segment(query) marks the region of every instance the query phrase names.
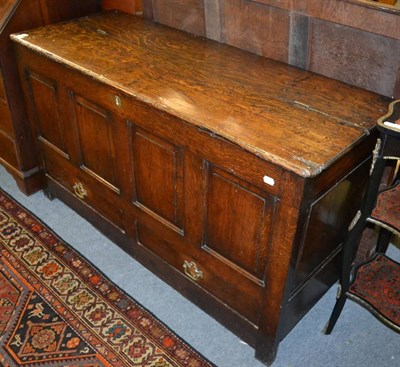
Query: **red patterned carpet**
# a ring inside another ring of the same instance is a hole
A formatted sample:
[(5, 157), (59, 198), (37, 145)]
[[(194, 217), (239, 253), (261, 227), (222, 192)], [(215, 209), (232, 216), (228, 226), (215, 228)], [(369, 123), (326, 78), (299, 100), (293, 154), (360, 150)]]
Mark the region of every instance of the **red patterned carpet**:
[(0, 366), (75, 367), (130, 366), (153, 367), (204, 367), (212, 365), (172, 332), (157, 319), (111, 282), (97, 269), (65, 243), (28, 211), (15, 202), (0, 190)]

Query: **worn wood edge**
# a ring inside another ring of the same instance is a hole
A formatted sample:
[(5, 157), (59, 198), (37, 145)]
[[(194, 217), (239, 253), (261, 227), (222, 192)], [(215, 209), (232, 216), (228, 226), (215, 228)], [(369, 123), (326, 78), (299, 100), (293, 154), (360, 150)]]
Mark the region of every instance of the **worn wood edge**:
[[(356, 140), (330, 160), (324, 164), (320, 164), (298, 157), (292, 157), (293, 161), (299, 163), (296, 164), (279, 156), (258, 148), (217, 129), (212, 131), (203, 125), (202, 122), (181, 113), (155, 100), (144, 97), (142, 94), (135, 93), (121, 84), (103, 76), (77, 64), (58, 56), (55, 54), (32, 44), (24, 39), (25, 33), (10, 34), (11, 40), (23, 46), (39, 55), (44, 56), (50, 60), (58, 64), (69, 67), (103, 84), (108, 84), (126, 96), (132, 97), (145, 104), (178, 118), (195, 127), (203, 131), (212, 133), (214, 135), (232, 143), (240, 147), (262, 159), (291, 171), (300, 176), (307, 178), (311, 178), (318, 175), (342, 156), (348, 151), (360, 140), (370, 133), (364, 129), (350, 122), (346, 122), (351, 126), (358, 129), (363, 133)], [(315, 110), (315, 112), (324, 114), (321, 111)]]
[(365, 130), (365, 133), (357, 138), (352, 144), (347, 146), (347, 148), (343, 150), (335, 156), (330, 160), (325, 163), (325, 165), (322, 165), (318, 168), (322, 170), (312, 176), (308, 176), (311, 178), (316, 176), (320, 173), (327, 168), (331, 166), (341, 158), (352, 149), (356, 149), (356, 147), (365, 137), (369, 136), (376, 127), (376, 125), (372, 126), (370, 130)]

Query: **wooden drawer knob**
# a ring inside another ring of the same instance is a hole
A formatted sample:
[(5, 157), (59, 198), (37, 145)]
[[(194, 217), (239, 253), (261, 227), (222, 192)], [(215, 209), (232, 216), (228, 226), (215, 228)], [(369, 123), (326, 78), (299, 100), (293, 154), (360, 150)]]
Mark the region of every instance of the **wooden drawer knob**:
[(185, 274), (190, 278), (196, 282), (203, 278), (203, 273), (202, 271), (198, 269), (197, 265), (192, 261), (193, 262), (187, 262), (189, 261), (185, 260), (183, 266)]
[(74, 192), (77, 197), (83, 200), (84, 199), (87, 197), (87, 192), (86, 190), (81, 183), (75, 183), (73, 186)]

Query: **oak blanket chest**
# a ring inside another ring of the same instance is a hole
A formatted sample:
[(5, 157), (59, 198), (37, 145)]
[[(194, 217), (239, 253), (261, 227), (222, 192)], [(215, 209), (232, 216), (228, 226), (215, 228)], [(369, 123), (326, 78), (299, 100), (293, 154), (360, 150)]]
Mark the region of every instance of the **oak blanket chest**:
[(330, 79), (129, 15), (109, 12), (13, 35), (33, 132), (37, 138), (37, 151), (46, 174), (48, 196), (61, 199), (95, 224), (125, 250), (255, 348), (257, 358), (266, 363), (273, 361), (279, 342), (337, 279), (337, 259), (347, 225), (355, 213), (369, 169), (369, 160), (376, 136), (374, 130), (375, 121), (386, 109), (387, 102), (382, 97)]

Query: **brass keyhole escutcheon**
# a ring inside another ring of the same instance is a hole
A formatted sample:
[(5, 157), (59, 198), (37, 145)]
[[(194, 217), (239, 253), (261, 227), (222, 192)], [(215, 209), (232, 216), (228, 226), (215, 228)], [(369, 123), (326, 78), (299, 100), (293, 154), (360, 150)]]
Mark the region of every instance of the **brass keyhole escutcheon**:
[(122, 102), (121, 98), (117, 95), (115, 95), (114, 100), (115, 100), (115, 104), (117, 107), (121, 107), (122, 106)]
[(81, 183), (75, 183), (73, 186), (74, 192), (76, 196), (83, 200), (84, 199), (87, 197), (87, 192), (86, 190)]
[(196, 264), (196, 263), (185, 260), (183, 266), (185, 274), (190, 278), (196, 282), (203, 278), (203, 272), (200, 270), (198, 268)]

